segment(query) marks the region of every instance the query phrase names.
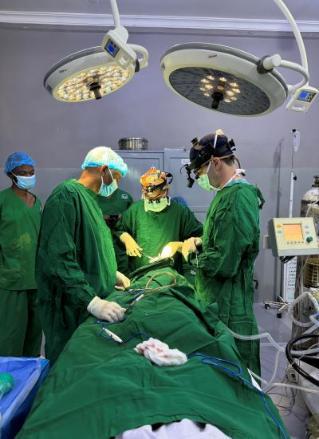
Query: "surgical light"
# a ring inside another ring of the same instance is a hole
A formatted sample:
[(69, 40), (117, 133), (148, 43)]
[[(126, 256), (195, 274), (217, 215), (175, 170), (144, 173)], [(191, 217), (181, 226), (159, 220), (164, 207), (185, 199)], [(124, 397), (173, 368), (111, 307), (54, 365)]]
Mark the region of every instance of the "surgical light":
[(52, 67), (46, 75), (44, 79), (44, 86), (52, 95), (56, 100), (64, 102), (82, 102), (95, 99), (97, 100), (119, 89), (129, 82), (138, 71), (147, 66), (148, 58), (148, 52), (144, 47), (137, 45), (127, 43), (128, 37), (128, 31), (121, 25), (116, 0), (110, 0), (115, 24), (115, 28), (106, 33), (100, 46), (86, 49), (72, 54), (63, 59)]
[[(318, 94), (319, 90), (308, 85), (309, 77), (307, 57), (301, 34), (292, 15), (282, 0), (274, 0), (291, 25), (299, 50), (301, 58), (301, 65), (289, 61), (283, 60), (279, 54), (259, 58), (251, 54), (238, 49), (222, 45), (202, 43), (191, 43), (176, 45), (169, 49), (163, 56), (161, 60), (161, 67), (165, 83), (172, 91), (186, 99), (203, 107), (231, 115), (248, 116), (255, 116), (267, 114), (281, 106), (290, 97), (286, 108), (298, 111), (307, 111)], [(300, 82), (294, 85), (287, 84), (284, 78), (275, 70), (279, 67), (287, 68), (298, 72), (303, 77)]]

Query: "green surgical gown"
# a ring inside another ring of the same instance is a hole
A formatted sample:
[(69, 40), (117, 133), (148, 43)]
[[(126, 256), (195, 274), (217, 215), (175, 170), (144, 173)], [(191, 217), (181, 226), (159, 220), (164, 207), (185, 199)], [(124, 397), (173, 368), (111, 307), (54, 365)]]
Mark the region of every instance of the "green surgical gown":
[(40, 349), (42, 332), (37, 309), (37, 295), (35, 277), (35, 264), (36, 250), (41, 218), (41, 202), (36, 198), (33, 206), (29, 207), (12, 189), (8, 188), (0, 192), (0, 356), (36, 356), (40, 354)]
[[(133, 199), (131, 195), (125, 191), (118, 189), (109, 197), (98, 196), (97, 198), (100, 209), (101, 208), (104, 218), (107, 222), (111, 230), (113, 239), (113, 244), (115, 252), (117, 262), (118, 270), (123, 273), (128, 274), (128, 257), (126, 254), (126, 250), (124, 245), (119, 239), (113, 232), (114, 227), (117, 219), (119, 219), (124, 212), (133, 204)], [(110, 220), (110, 216), (115, 219), (113, 227)]]
[(37, 197), (33, 207), (27, 206), (25, 202), (20, 198), (16, 194), (10, 187), (0, 192), (0, 288), (7, 290), (29, 290), (36, 289), (35, 274), (35, 261), (37, 242), (40, 227), (41, 211), (41, 204)]
[(115, 285), (117, 268), (110, 230), (106, 226), (100, 209), (96, 200), (96, 194), (75, 180), (69, 180), (59, 185), (53, 192), (47, 201), (42, 218), (38, 249), (36, 270), (39, 294), (40, 315), (44, 332), (46, 337), (46, 354), (51, 361), (55, 360), (74, 331), (83, 320), (88, 316), (87, 306), (94, 296), (106, 297)]
[[(137, 257), (133, 257), (129, 258), (129, 267), (131, 272), (149, 263), (148, 256), (153, 257), (157, 257), (166, 244), (172, 241), (183, 241), (188, 238), (194, 236), (198, 237), (202, 235), (202, 225), (196, 218), (189, 208), (174, 201), (166, 208), (162, 211), (157, 213), (149, 211), (145, 213), (144, 204), (144, 200), (136, 202), (124, 213), (120, 222), (117, 227), (120, 236), (123, 232), (129, 233), (143, 249), (143, 254), (141, 258)], [(177, 255), (176, 268), (182, 273), (182, 260), (181, 255)]]
[[(253, 277), (254, 262), (259, 250), (259, 210), (263, 203), (263, 199), (259, 189), (245, 182), (236, 183), (226, 187), (217, 193), (210, 206), (204, 226), (202, 253), (197, 258), (193, 258), (193, 262), (198, 268), (196, 279), (196, 293), (199, 300), (205, 305), (217, 302), (219, 309), (219, 317), (232, 331), (244, 335), (258, 334), (258, 329), (253, 310), (253, 300), (254, 296)], [(259, 353), (259, 342), (236, 341), (237, 345), (246, 366), (259, 374), (260, 370)]]

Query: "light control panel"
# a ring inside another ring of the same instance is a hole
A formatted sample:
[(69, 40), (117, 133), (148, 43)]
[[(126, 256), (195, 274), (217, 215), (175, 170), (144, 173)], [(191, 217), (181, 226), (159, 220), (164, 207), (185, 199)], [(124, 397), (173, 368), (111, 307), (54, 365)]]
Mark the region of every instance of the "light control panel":
[(270, 245), (274, 256), (284, 257), (289, 256), (296, 256), (319, 255), (319, 250), (318, 241), (316, 233), (314, 221), (312, 217), (302, 217), (298, 218), (273, 218), (268, 222)]

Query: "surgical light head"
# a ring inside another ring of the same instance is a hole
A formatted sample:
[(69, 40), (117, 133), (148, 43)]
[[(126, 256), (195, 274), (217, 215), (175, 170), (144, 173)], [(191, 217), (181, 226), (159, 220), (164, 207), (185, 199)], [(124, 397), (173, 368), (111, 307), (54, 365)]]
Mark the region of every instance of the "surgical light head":
[(196, 138), (192, 140), (192, 146), (189, 157), (190, 163), (184, 166), (186, 170), (188, 183), (188, 187), (192, 187), (195, 181), (199, 176), (198, 172), (202, 166), (209, 162), (212, 157), (225, 158), (234, 156), (235, 146), (233, 139), (229, 139), (224, 133), (220, 134), (217, 130), (217, 132), (204, 136), (199, 140)]
[(167, 196), (169, 186), (172, 182), (173, 178), (172, 174), (159, 170), (152, 166), (146, 173), (141, 176), (140, 181), (142, 187), (142, 191), (143, 197), (151, 201), (158, 201), (163, 197)]
[[(289, 21), (296, 39), (301, 57), (302, 65), (282, 59), (279, 54), (259, 58), (251, 54), (238, 49), (221, 45), (202, 43), (190, 43), (173, 46), (163, 56), (161, 60), (161, 67), (165, 83), (173, 92), (192, 102), (208, 109), (227, 114), (250, 117), (268, 114), (284, 104), (288, 97), (292, 97), (286, 108), (298, 111), (307, 111), (318, 93), (317, 89), (308, 85), (309, 77), (307, 58), (304, 44), (296, 22), (282, 0), (274, 0)], [(284, 78), (275, 70), (279, 67), (287, 68), (297, 72), (303, 76), (302, 81), (294, 85), (287, 84)]]
[[(116, 0), (110, 0), (112, 8), (115, 25), (115, 29), (108, 31), (104, 37), (101, 46), (86, 49), (72, 54), (63, 59), (52, 67), (46, 75), (44, 79), (44, 86), (55, 99), (64, 102), (82, 102), (95, 99), (98, 100), (122, 87), (131, 80), (136, 72), (147, 66), (148, 58), (148, 52), (144, 47), (127, 43), (128, 35), (127, 29), (120, 25), (119, 13), (117, 7)], [(139, 58), (138, 53), (142, 55)]]

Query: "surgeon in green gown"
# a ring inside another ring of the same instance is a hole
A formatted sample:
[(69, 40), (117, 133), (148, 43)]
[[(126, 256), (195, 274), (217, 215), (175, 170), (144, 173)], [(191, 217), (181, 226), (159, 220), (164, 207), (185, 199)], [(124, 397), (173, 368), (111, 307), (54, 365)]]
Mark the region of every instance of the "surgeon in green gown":
[(41, 204), (38, 198), (30, 192), (36, 184), (35, 163), (31, 157), (25, 152), (15, 152), (7, 158), (4, 168), (6, 174), (11, 180), (12, 186), (0, 192), (0, 356), (38, 356), (40, 351), (42, 332), (39, 317), (37, 311), (37, 288), (35, 278), (35, 262), (37, 241), (40, 227), (41, 211)]
[[(184, 243), (182, 252), (186, 260), (191, 254), (191, 261), (197, 267), (196, 284), (196, 293), (199, 300), (204, 306), (211, 303), (218, 303), (219, 317), (233, 332), (248, 336), (258, 333), (258, 328), (253, 309), (254, 292), (253, 281), (254, 262), (259, 250), (259, 211), (264, 202), (261, 192), (257, 187), (250, 184), (243, 177), (243, 170), (238, 169), (234, 152), (234, 142), (226, 137), (222, 131), (218, 130), (215, 134), (211, 134), (204, 137), (191, 149), (189, 171), (193, 171), (197, 182), (202, 189), (217, 192), (209, 208), (204, 226), (203, 238), (192, 238)], [(237, 345), (246, 366), (260, 375), (259, 343), (255, 341), (246, 341), (236, 340)]]
[(127, 275), (129, 271), (128, 266), (128, 258), (125, 247), (121, 241), (117, 237), (114, 233), (115, 226), (123, 214), (133, 203), (133, 198), (129, 193), (119, 188), (120, 181), (126, 174), (125, 170), (117, 171), (112, 170), (113, 178), (114, 178), (113, 182), (108, 188), (109, 196), (98, 196), (98, 203), (102, 211), (106, 224), (110, 229), (112, 234), (115, 253), (117, 262), (118, 270)]
[(131, 272), (148, 264), (161, 255), (165, 246), (169, 253), (164, 256), (176, 256), (176, 268), (181, 274), (183, 270), (182, 257), (178, 253), (182, 248), (183, 241), (193, 236), (198, 237), (202, 236), (202, 225), (196, 218), (188, 207), (172, 200), (168, 195), (169, 185), (172, 180), (172, 175), (152, 167), (140, 178), (143, 199), (134, 203), (123, 215), (120, 222), (117, 226), (118, 233), (120, 240), (124, 243), (129, 259), (129, 268)]
[(97, 194), (107, 197), (109, 185), (113, 182), (112, 172), (127, 167), (120, 156), (109, 148), (102, 146), (90, 150), (82, 165), (83, 172), (78, 180), (68, 180), (56, 187), (46, 203), (42, 217), (37, 258), (36, 270), (39, 293), (40, 317), (46, 340), (46, 356), (54, 362), (75, 330), (90, 314), (99, 319), (114, 322), (123, 319), (125, 309), (114, 302), (105, 299), (117, 284), (119, 288), (127, 288), (131, 281), (118, 271), (112, 241), (111, 232), (105, 224), (102, 213), (97, 202)]

